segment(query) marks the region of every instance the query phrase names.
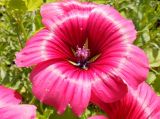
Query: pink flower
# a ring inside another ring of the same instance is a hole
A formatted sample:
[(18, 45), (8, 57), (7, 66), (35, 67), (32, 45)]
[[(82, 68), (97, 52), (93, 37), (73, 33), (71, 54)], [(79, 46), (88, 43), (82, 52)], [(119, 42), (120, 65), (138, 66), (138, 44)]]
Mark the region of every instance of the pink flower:
[(135, 88), (146, 79), (146, 77), (148, 70), (148, 62), (146, 56), (142, 50), (131, 44), (136, 38), (136, 31), (132, 21), (124, 18), (112, 7), (108, 5), (99, 5), (91, 3), (82, 3), (74, 1), (66, 2), (51, 3), (43, 5), (41, 9), (42, 21), (45, 27), (28, 40), (24, 49), (20, 52), (16, 54), (16, 64), (20, 67), (26, 67), (35, 65), (30, 77), (33, 85), (33, 92), (36, 97), (46, 104), (54, 106), (58, 111), (58, 113), (63, 113), (65, 110), (67, 105), (69, 104), (75, 114), (81, 115), (89, 103), (90, 97), (93, 94), (100, 97), (103, 101), (112, 102), (119, 99), (127, 93), (127, 85), (131, 86)]
[(87, 118), (90, 119), (109, 119), (107, 117), (100, 115), (96, 116), (94, 116)]
[[(123, 98), (116, 102), (110, 103), (106, 103), (102, 102), (99, 98), (92, 97), (92, 101), (105, 111), (109, 117), (109, 119), (160, 119), (160, 97), (156, 95), (156, 93), (150, 88), (148, 84), (144, 83), (143, 83), (141, 84), (140, 84), (137, 90), (131, 89), (130, 87), (128, 94)], [(95, 116), (88, 119), (106, 119), (106, 117), (102, 116), (101, 117), (97, 116)]]
[(21, 101), (21, 96), (15, 91), (11, 89), (1, 86), (0, 87), (0, 119), (35, 119), (36, 113), (36, 107), (32, 105), (26, 105), (24, 104), (18, 105)]

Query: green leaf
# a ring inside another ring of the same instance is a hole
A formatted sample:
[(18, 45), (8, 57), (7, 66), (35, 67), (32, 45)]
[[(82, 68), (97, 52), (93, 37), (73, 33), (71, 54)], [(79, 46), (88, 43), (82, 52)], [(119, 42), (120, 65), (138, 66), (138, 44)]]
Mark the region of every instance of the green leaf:
[(67, 109), (63, 115), (59, 115), (56, 113), (52, 114), (49, 118), (50, 119), (80, 119), (75, 115), (74, 115), (72, 111), (68, 108)]
[(149, 72), (147, 80), (147, 83), (152, 84), (156, 79), (156, 74), (152, 72)]
[(3, 79), (5, 78), (6, 74), (6, 73), (3, 67), (0, 67), (0, 79), (4, 80)]
[(160, 95), (160, 81), (159, 76), (158, 76), (152, 85), (152, 86), (156, 92)]
[(5, 5), (5, 1), (3, 0), (1, 0), (0, 3), (0, 5)]
[(147, 31), (142, 34), (142, 38), (143, 38), (145, 42), (149, 41), (150, 39), (149, 31), (147, 30), (145, 30)]
[(22, 0), (10, 0), (8, 4), (9, 11), (10, 10), (16, 10), (21, 11), (25, 11), (27, 8), (24, 1)]
[(29, 11), (33, 11), (39, 9), (39, 8), (43, 2), (43, 0), (24, 0), (27, 7), (28, 12)]
[(151, 67), (159, 67), (160, 65), (160, 50), (158, 49), (154, 49), (148, 48), (146, 49), (145, 50), (147, 55), (149, 59), (150, 68)]
[(47, 4), (49, 2), (56, 2), (56, 0), (46, 0)]

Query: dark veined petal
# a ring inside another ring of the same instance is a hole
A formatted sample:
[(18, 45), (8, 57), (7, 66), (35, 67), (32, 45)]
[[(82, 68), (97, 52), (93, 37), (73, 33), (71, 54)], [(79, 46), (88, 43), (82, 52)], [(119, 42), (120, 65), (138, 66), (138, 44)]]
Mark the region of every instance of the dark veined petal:
[(90, 98), (91, 90), (91, 85), (87, 72), (84, 71), (71, 65), (68, 61), (55, 61), (51, 60), (38, 64), (33, 71), (30, 76), (33, 86), (33, 92), (36, 97), (40, 100), (46, 104), (52, 105), (53, 106), (57, 109), (59, 114), (63, 113), (65, 111), (67, 104), (68, 106), (69, 104), (73, 111), (76, 115), (80, 116), (87, 106), (89, 102)]
[(94, 68), (91, 67), (90, 72), (91, 77), (92, 81), (92, 96), (96, 95), (97, 96), (102, 100), (108, 102), (113, 102), (118, 100), (124, 96), (127, 92), (128, 90), (127, 86), (122, 80), (117, 77), (110, 77), (107, 73), (103, 68), (101, 68), (94, 66)]
[(100, 116), (94, 116), (87, 118), (90, 119), (108, 119), (108, 118), (102, 115), (98, 115)]
[(25, 48), (23, 48), (20, 52), (16, 54), (16, 63), (19, 67), (26, 66), (30, 66), (35, 65), (41, 62), (52, 59), (57, 59), (61, 58), (72, 57), (72, 55), (68, 46), (61, 40), (51, 32), (46, 29), (42, 29), (32, 37), (28, 41), (26, 44)]
[(3, 86), (0, 86), (0, 108), (7, 106), (7, 105), (18, 104), (21, 102), (21, 98), (20, 94), (19, 94), (15, 91), (11, 89), (7, 88)]
[(36, 107), (31, 105), (11, 105), (6, 107), (0, 108), (0, 118), (3, 119), (36, 119)]
[(43, 18), (42, 20), (45, 25), (50, 31), (54, 32), (55, 35), (59, 37), (62, 41), (69, 45), (69, 47), (75, 49), (77, 46), (82, 47), (84, 43), (87, 38), (87, 29), (89, 13), (91, 12), (85, 11), (74, 10), (68, 13), (64, 15), (66, 16), (61, 16), (57, 17), (53, 20), (47, 18)]
[(20, 51), (22, 52), (17, 53), (16, 56), (16, 64), (19, 66), (30, 66), (35, 65), (41, 62), (52, 59), (73, 59), (73, 54), (71, 51), (71, 49), (76, 49), (77, 46), (82, 47), (86, 39), (87, 28), (88, 18), (89, 16), (87, 12), (73, 11), (75, 12), (70, 12), (65, 18), (59, 19), (53, 24), (49, 24), (50, 27), (55, 26), (54, 29), (54, 31), (50, 31), (46, 29), (43, 29), (36, 34), (27, 41), (25, 48)]
[(129, 44), (119, 44), (111, 46), (102, 53), (100, 58), (95, 62), (92, 65), (98, 69), (99, 69), (107, 73), (109, 77), (118, 77), (118, 78), (123, 80), (125, 83), (134, 88), (135, 88), (146, 79), (148, 73), (149, 67), (147, 57), (143, 51), (137, 47), (133, 45)]
[(92, 49), (94, 53), (98, 51), (100, 52), (104, 51), (107, 47), (110, 47), (110, 45), (124, 43), (132, 43), (136, 38), (136, 31), (134, 25), (131, 20), (128, 20), (121, 16), (119, 12), (112, 7), (108, 5), (99, 5), (99, 6), (93, 9), (89, 17), (88, 23), (89, 35), (90, 49)]
[[(89, 43), (89, 47), (91, 50), (92, 56), (97, 55), (95, 54), (100, 54), (100, 56), (96, 61), (91, 64), (91, 66), (98, 70), (99, 70), (98, 77), (98, 79), (103, 79), (98, 81), (98, 84), (101, 84), (101, 88), (96, 88), (99, 87), (96, 82), (93, 87), (95, 95), (101, 97), (101, 100), (108, 102), (114, 101), (120, 99), (127, 92), (125, 84), (126, 84), (135, 88), (142, 82), (146, 79), (149, 68), (147, 58), (143, 51), (142, 51), (138, 48), (135, 46), (129, 44), (135, 40), (136, 36), (136, 31), (132, 21), (128, 20), (124, 18), (113, 8), (109, 6), (101, 6), (92, 10), (88, 20), (89, 38), (88, 37)], [(117, 92), (121, 90), (122, 88), (122, 92)], [(102, 77), (107, 77), (105, 78)], [(106, 93), (103, 92), (108, 92)]]
[(49, 27), (54, 30), (55, 35), (59, 37), (61, 39), (67, 44), (69, 44), (70, 47), (74, 48), (78, 47), (76, 46), (82, 47), (87, 37), (86, 38), (87, 34), (87, 26), (88, 22), (89, 12), (78, 11), (75, 11), (71, 12), (65, 15), (65, 17), (62, 17), (58, 19), (53, 23), (55, 24), (49, 24)]
[(99, 98), (92, 98), (92, 101), (99, 106), (108, 114), (109, 118), (110, 119), (159, 119), (160, 117), (160, 97), (158, 97), (154, 91), (150, 88), (148, 84), (144, 83), (143, 83), (139, 85), (139, 87), (135, 90), (130, 88), (129, 92), (128, 93), (125, 97), (118, 101), (113, 103), (106, 103), (102, 102)]

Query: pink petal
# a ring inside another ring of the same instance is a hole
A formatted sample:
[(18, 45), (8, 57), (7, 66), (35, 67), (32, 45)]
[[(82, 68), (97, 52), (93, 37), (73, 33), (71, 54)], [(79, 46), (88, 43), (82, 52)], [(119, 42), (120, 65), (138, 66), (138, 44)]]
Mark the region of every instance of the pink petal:
[(91, 70), (90, 72), (92, 73), (90, 73), (92, 77), (90, 78), (94, 80), (92, 84), (92, 97), (93, 95), (93, 94), (100, 98), (102, 100), (106, 102), (113, 102), (118, 100), (124, 96), (126, 94), (128, 90), (127, 91), (127, 86), (122, 80), (117, 77), (110, 77), (104, 69), (103, 71), (104, 67), (101, 67), (101, 68), (97, 66), (98, 67), (94, 66), (94, 68), (89, 69)]
[(19, 104), (21, 102), (21, 98), (20, 94), (19, 94), (15, 91), (11, 89), (7, 88), (3, 86), (0, 86), (0, 108), (1, 108), (5, 106), (15, 104)]
[(107, 117), (100, 115), (98, 116), (94, 116), (87, 118), (90, 119), (109, 119)]
[(41, 16), (44, 17), (50, 18), (61, 15), (64, 15), (65, 12), (62, 8), (62, 6), (63, 2), (58, 2), (56, 3), (50, 3), (44, 4), (41, 8), (40, 13), (41, 11)]
[(129, 44), (116, 44), (118, 45), (114, 45), (107, 48), (106, 49), (101, 55), (99, 59), (97, 59), (97, 61), (92, 64), (94, 68), (95, 67), (101, 70), (105, 73), (107, 73), (108, 76), (112, 78), (113, 77), (117, 77), (125, 82), (126, 84), (135, 88), (146, 79), (148, 73), (149, 67), (147, 57), (143, 51), (137, 47), (133, 45)]
[(125, 97), (118, 101), (113, 103), (106, 103), (102, 102), (99, 98), (94, 98), (92, 101), (97, 104), (105, 111), (106, 111), (110, 119), (147, 119), (159, 119), (160, 117), (160, 97), (158, 97), (154, 91), (145, 83), (141, 83), (143, 84), (140, 84), (137, 90), (132, 89), (130, 88), (129, 92)]
[(73, 53), (71, 52), (71, 48), (74, 49), (78, 46), (81, 47), (84, 43), (86, 39), (87, 26), (89, 14), (88, 12), (79, 11), (76, 11), (68, 13), (65, 18), (63, 17), (59, 19), (58, 17), (54, 23), (47, 22), (45, 18), (44, 21), (49, 25), (47, 26), (51, 28), (50, 31), (46, 29), (43, 29), (32, 37), (27, 43), (25, 47), (21, 52), (16, 54), (16, 64), (21, 67), (24, 66), (30, 66), (35, 65), (41, 62), (52, 59), (73, 59)]
[(76, 46), (82, 47), (82, 46), (84, 43), (86, 39), (87, 26), (87, 22), (89, 14), (90, 13), (86, 12), (74, 11), (75, 12), (71, 12), (65, 17), (60, 18), (60, 20), (57, 19), (54, 23), (53, 25), (48, 25), (52, 28), (50, 29), (54, 29), (55, 35), (57, 35), (61, 40), (62, 38), (64, 42), (70, 45), (70, 47), (74, 48), (78, 47)]
[(45, 4), (42, 6), (40, 11), (41, 13), (42, 18), (47, 18), (51, 20), (53, 20), (58, 17), (63, 16), (64, 16), (70, 12), (77, 11), (91, 11), (96, 5), (92, 3), (83, 3), (76, 1), (65, 1), (65, 2), (49, 3)]
[(10, 106), (5, 107), (1, 108), (0, 109), (0, 118), (3, 119), (35, 119), (36, 117), (36, 107), (31, 105), (12, 105)]
[(91, 45), (90, 44), (90, 49), (93, 49), (92, 53), (93, 52), (97, 52), (97, 50), (101, 50), (102, 51), (105, 47), (109, 47), (112, 44), (119, 43), (117, 44), (124, 43), (132, 43), (136, 38), (136, 31), (134, 25), (131, 20), (128, 20), (121, 16), (119, 12), (110, 6), (108, 5), (99, 5), (98, 7), (92, 10), (90, 15), (89, 17), (88, 24), (89, 34), (89, 38), (88, 38)]
[(87, 74), (84, 69), (83, 71), (77, 67), (72, 66), (69, 62), (65, 61), (55, 61), (51, 60), (49, 61), (43, 62), (36, 66), (32, 73), (30, 77), (33, 84), (33, 92), (36, 97), (40, 100), (46, 104), (51, 105), (57, 109), (59, 114), (63, 113), (65, 111), (67, 104), (68, 106), (69, 104), (73, 111), (76, 115), (80, 116), (87, 106), (89, 102), (90, 98), (91, 88), (91, 84)]
[(58, 36), (58, 37), (60, 40), (61, 38), (63, 43), (68, 44), (68, 47), (73, 49), (76, 50), (76, 47), (82, 47), (87, 38), (87, 28), (89, 13), (88, 11), (80, 11), (76, 10), (78, 11), (72, 11), (65, 15), (66, 16), (61, 16), (57, 18), (54, 18), (54, 20), (49, 19), (45, 17), (42, 20), (45, 25), (50, 31), (54, 32), (55, 35)]
[[(56, 29), (64, 30), (66, 31), (61, 32), (66, 34), (69, 33), (72, 39), (71, 38), (71, 42), (74, 37), (70, 33), (76, 32), (77, 33), (83, 32), (82, 31), (84, 30), (83, 25), (83, 20), (81, 24), (78, 19), (75, 19), (75, 17), (80, 17), (81, 20), (82, 18), (86, 21), (85, 19), (89, 17), (89, 14), (91, 10), (95, 7), (95, 5), (91, 3), (82, 3), (75, 1), (68, 1), (70, 2), (66, 2), (52, 3), (46, 4), (41, 8), (42, 22), (45, 26), (46, 27), (52, 31), (56, 31)], [(70, 29), (74, 30), (70, 32), (67, 32), (71, 30)], [(59, 28), (60, 24), (62, 28), (60, 28)], [(70, 19), (73, 19), (71, 22)], [(66, 29), (63, 28), (64, 26)], [(71, 27), (76, 27), (74, 28)], [(76, 30), (74, 29), (76, 28)], [(78, 28), (80, 29), (77, 29)]]
[(68, 57), (72, 57), (72, 55), (70, 51), (69, 46), (68, 46), (57, 37), (51, 32), (46, 29), (42, 29), (42, 30), (35, 34), (26, 44), (25, 48), (20, 51), (20, 52), (16, 54), (16, 64), (20, 67), (27, 66), (31, 66), (47, 60), (54, 59), (64, 58)]

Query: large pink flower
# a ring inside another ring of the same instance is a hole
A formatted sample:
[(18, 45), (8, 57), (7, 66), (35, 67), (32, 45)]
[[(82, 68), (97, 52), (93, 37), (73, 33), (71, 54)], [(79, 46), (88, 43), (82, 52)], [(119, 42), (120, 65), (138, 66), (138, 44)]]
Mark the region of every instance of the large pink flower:
[(110, 102), (117, 100), (126, 94), (127, 90), (127, 85), (131, 86), (135, 88), (146, 79), (146, 77), (148, 70), (148, 64), (146, 56), (142, 50), (131, 44), (136, 38), (136, 30), (131, 20), (128, 20), (123, 17), (112, 7), (108, 5), (100, 5), (89, 3), (82, 3), (74, 1), (66, 2), (51, 3), (43, 5), (41, 9), (42, 21), (45, 27), (28, 40), (24, 49), (16, 55), (16, 64), (20, 67), (26, 67), (36, 65), (30, 77), (33, 84), (33, 92), (36, 97), (45, 103), (54, 106), (58, 111), (58, 113), (63, 113), (68, 103), (76, 115), (81, 115), (82, 113), (89, 103), (90, 97), (93, 94), (100, 97), (103, 101)]
[[(160, 119), (160, 97), (156, 95), (156, 93), (150, 88), (148, 84), (144, 83), (140, 84), (137, 90), (130, 89), (127, 95), (118, 101), (117, 101), (113, 103), (106, 103), (102, 102), (99, 98), (92, 97), (92, 101), (105, 111), (109, 117), (109, 119)], [(102, 116), (96, 116), (89, 118), (90, 119), (107, 119), (106, 117)]]
[(21, 101), (21, 96), (15, 91), (11, 89), (1, 86), (0, 87), (0, 119), (35, 119), (36, 113), (36, 107), (32, 105), (26, 105), (24, 104), (18, 105)]

